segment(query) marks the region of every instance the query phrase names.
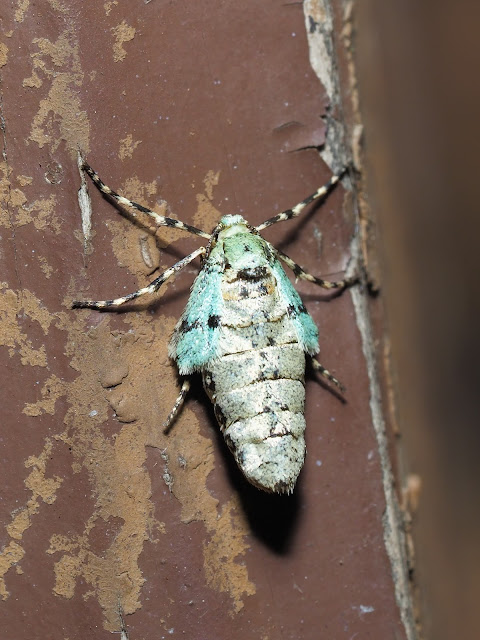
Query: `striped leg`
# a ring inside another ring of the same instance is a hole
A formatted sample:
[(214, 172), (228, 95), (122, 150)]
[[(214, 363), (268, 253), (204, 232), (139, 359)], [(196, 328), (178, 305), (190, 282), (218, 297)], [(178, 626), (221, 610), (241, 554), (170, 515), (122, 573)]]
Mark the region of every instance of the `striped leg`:
[(329, 191), (343, 176), (347, 169), (345, 167), (341, 172), (333, 176), (325, 185), (321, 187), (314, 193), (308, 197), (291, 209), (288, 209), (278, 214), (262, 223), (254, 228), (258, 231), (260, 231), (278, 222), (285, 221), (299, 216), (308, 204), (326, 195)]
[(187, 394), (190, 388), (190, 379), (186, 378), (183, 381), (181, 389), (179, 394), (170, 413), (167, 418), (163, 424), (164, 429), (164, 433), (167, 433), (178, 415), (184, 403)]
[(326, 379), (334, 384), (338, 387), (340, 391), (345, 392), (346, 390), (344, 386), (326, 369), (312, 356), (310, 358), (314, 370), (321, 374)]
[(334, 288), (342, 290), (358, 281), (358, 277), (347, 278), (340, 281), (333, 282), (321, 279), (306, 272), (296, 263), (279, 249), (276, 249), (278, 256), (293, 272), (296, 277), (313, 283), (326, 289), (332, 289)]
[(173, 275), (178, 272), (197, 257), (205, 253), (205, 247), (201, 247), (184, 258), (165, 271), (147, 286), (135, 292), (122, 297), (110, 300), (98, 301), (88, 300), (72, 302), (72, 308), (84, 308), (101, 309), (118, 307), (145, 294), (150, 294), (156, 292), (161, 286), (165, 282)]
[(163, 226), (181, 229), (195, 235), (209, 239), (211, 235), (195, 227), (174, 219), (163, 216), (142, 205), (135, 202), (131, 201), (115, 192), (109, 187), (105, 185), (93, 168), (85, 162), (83, 162), (83, 168), (90, 177), (98, 189), (103, 193), (112, 198), (118, 203), (125, 206), (130, 207), (148, 215), (154, 220), (157, 226)]

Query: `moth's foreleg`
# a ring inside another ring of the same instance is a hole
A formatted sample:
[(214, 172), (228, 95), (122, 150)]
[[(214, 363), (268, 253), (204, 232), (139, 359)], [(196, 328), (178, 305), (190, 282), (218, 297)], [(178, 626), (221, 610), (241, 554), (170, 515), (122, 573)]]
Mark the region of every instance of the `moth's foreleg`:
[(309, 196), (292, 208), (284, 211), (276, 215), (254, 228), (258, 231), (260, 231), (278, 222), (285, 221), (299, 216), (308, 204), (326, 195), (333, 186), (341, 179), (347, 169), (345, 167), (342, 171), (332, 177), (326, 184), (321, 187), (314, 193)]
[(98, 189), (103, 193), (114, 199), (118, 204), (132, 208), (145, 214), (152, 218), (155, 222), (157, 227), (162, 226), (181, 229), (195, 235), (210, 239), (210, 234), (203, 231), (192, 226), (175, 219), (163, 216), (140, 204), (130, 200), (119, 194), (106, 185), (100, 178), (93, 168), (84, 161), (82, 167), (90, 177)]
[(345, 279), (338, 281), (328, 281), (312, 275), (307, 272), (290, 258), (278, 249), (276, 249), (279, 258), (292, 270), (296, 277), (313, 283), (326, 289), (337, 289), (342, 290), (355, 283), (358, 281), (358, 277), (345, 278)]
[(181, 389), (179, 394), (170, 413), (167, 418), (163, 424), (164, 432), (168, 432), (171, 426), (177, 417), (184, 403), (187, 394), (190, 388), (190, 379), (186, 377), (183, 381)]
[(173, 275), (178, 272), (197, 257), (205, 253), (205, 247), (201, 247), (184, 258), (168, 269), (164, 272), (147, 286), (125, 296), (110, 300), (98, 301), (89, 300), (81, 301), (74, 301), (71, 308), (89, 308), (96, 309), (115, 308), (146, 294), (151, 294), (157, 291), (161, 286), (165, 282)]
[(346, 390), (344, 386), (326, 369), (312, 356), (310, 356), (312, 367), (326, 379), (334, 384), (338, 387), (340, 391), (345, 392)]

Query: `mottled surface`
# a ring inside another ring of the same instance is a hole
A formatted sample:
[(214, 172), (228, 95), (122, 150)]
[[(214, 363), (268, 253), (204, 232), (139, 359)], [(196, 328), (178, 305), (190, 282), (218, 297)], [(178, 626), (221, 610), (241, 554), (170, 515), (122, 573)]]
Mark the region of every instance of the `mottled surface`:
[[(182, 415), (167, 437), (160, 428), (178, 393), (176, 374), (166, 352), (171, 333), (185, 305), (197, 265), (193, 262), (149, 304), (137, 302), (128, 314), (69, 309), (73, 298), (108, 299), (136, 290), (199, 245), (176, 228), (150, 235), (151, 222), (125, 220), (90, 184), (91, 220), (84, 190), (79, 208), (77, 152), (80, 148), (107, 184), (127, 197), (210, 231), (222, 214), (240, 213), (256, 224), (301, 200), (332, 176), (312, 146), (323, 144), (327, 96), (310, 65), (301, 3), (263, 2), (65, 2), (31, 3), (26, 0), (6, 7), (0, 44), (3, 144), (1, 200), (2, 248), (0, 267), (4, 283), (0, 292), (2, 380), (2, 492), (3, 554), (0, 561), (3, 635), (10, 638), (65, 640), (109, 638), (125, 624), (131, 640), (146, 638), (236, 639), (404, 638), (384, 536), (385, 501), (378, 444), (372, 424), (369, 381), (350, 292), (328, 303), (330, 295), (307, 283), (297, 284), (307, 307), (320, 329), (321, 361), (348, 387), (346, 404), (308, 375), (306, 387), (307, 459), (293, 497), (265, 495), (244, 481), (224, 443), (199, 380), (195, 382)], [(321, 208), (315, 206), (304, 218), (267, 229), (264, 235), (309, 271), (330, 278), (341, 278), (347, 265), (354, 226), (351, 199), (339, 185)], [(307, 24), (313, 34), (323, 22), (320, 9)]]

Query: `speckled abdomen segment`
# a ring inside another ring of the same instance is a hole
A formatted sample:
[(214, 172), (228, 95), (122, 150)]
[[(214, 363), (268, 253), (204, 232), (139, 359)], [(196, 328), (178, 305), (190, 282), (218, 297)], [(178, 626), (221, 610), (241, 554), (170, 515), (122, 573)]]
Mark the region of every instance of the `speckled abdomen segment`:
[(303, 414), (305, 397), (304, 382), (305, 356), (298, 344), (292, 343), (227, 355), (212, 363), (203, 371), (204, 386), (215, 407), (215, 412), (226, 441), (243, 473), (251, 483), (264, 490), (272, 492), (291, 492), (304, 462), (305, 452), (304, 430), (305, 422)]

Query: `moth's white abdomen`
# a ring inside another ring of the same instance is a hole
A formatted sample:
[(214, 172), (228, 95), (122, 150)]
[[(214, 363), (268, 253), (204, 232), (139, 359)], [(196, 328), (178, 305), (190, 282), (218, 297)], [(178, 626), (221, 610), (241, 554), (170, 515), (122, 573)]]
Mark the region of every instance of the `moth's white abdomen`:
[(292, 491), (304, 462), (305, 455), (304, 384), (305, 356), (298, 344), (285, 344), (227, 355), (212, 363), (203, 371), (204, 386), (215, 407), (216, 416), (226, 441), (244, 475), (254, 485), (266, 491), (281, 493)]

